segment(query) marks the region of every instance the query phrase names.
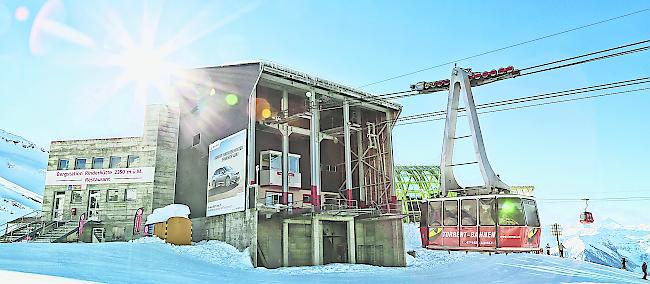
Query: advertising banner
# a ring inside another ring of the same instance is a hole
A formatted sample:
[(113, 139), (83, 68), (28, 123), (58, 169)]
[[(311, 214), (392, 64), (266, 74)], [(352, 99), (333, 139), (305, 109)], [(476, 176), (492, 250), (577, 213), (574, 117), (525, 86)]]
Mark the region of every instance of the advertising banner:
[(212, 216), (245, 210), (245, 183), (246, 157), (246, 140), (247, 142), (246, 128), (232, 135), (220, 140), (216, 141), (209, 146), (208, 177), (207, 196), (207, 203), (206, 216)]
[(140, 168), (122, 168), (100, 169), (70, 170), (47, 171), (46, 174), (45, 185), (76, 185), (99, 184), (126, 183), (132, 183), (153, 182), (154, 179), (155, 167), (142, 167)]

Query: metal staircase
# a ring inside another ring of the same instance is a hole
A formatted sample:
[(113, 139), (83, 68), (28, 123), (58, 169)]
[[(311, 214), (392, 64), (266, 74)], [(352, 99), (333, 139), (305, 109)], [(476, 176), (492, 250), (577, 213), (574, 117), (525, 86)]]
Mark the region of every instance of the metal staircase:
[(78, 231), (78, 222), (74, 221), (59, 222), (55, 221), (48, 224), (42, 228), (40, 233), (36, 234), (31, 240), (32, 242), (39, 243), (53, 243), (60, 242), (64, 240), (70, 235)]
[(78, 221), (44, 221), (42, 218), (41, 211), (33, 211), (14, 220), (0, 226), (0, 227), (4, 227), (5, 231), (0, 237), (0, 243), (8, 243), (25, 241), (45, 243), (56, 242), (60, 242), (64, 240), (70, 235), (78, 231)]

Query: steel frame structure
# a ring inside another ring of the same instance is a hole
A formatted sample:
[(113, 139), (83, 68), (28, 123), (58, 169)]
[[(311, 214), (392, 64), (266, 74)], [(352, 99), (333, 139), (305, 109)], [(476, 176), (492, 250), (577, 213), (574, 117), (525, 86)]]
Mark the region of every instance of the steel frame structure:
[(406, 222), (416, 223), (420, 221), (421, 212), (420, 209), (420, 204), (422, 200), (440, 196), (440, 168), (437, 166), (415, 165), (404, 165), (395, 167), (395, 185), (398, 199), (402, 207), (402, 213), (407, 217), (403, 220)]

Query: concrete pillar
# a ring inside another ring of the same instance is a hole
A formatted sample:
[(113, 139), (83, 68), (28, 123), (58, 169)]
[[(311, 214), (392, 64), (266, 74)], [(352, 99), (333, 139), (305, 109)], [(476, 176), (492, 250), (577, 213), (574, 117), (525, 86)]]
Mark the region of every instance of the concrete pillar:
[(319, 104), (315, 92), (308, 92), (306, 95), (308, 96), (310, 103), (310, 110), (311, 114), (310, 125), (310, 154), (311, 176), (311, 188), (312, 206), (315, 212), (320, 212), (321, 208), (320, 195), (321, 197), (320, 188), (320, 139)]
[(344, 151), (345, 163), (345, 176), (346, 196), (348, 208), (350, 208), (353, 206), (352, 187), (352, 171), (351, 154), (350, 127), (350, 110), (349, 101), (345, 100), (343, 104), (343, 113), (344, 141), (345, 147)]
[(312, 265), (322, 265), (322, 254), (321, 256), (322, 248), (322, 231), (321, 222), (315, 215), (312, 220)]
[(289, 223), (287, 222), (283, 222), (282, 241), (282, 264), (285, 268), (289, 266)]
[(356, 248), (355, 227), (354, 219), (347, 221), (347, 235), (348, 251), (348, 255), (349, 263), (356, 263)]
[[(289, 179), (288, 173), (289, 161), (289, 126), (287, 122), (281, 127), (283, 128), (282, 135), (282, 204), (288, 205)], [(288, 93), (286, 89), (282, 91), (281, 111), (282, 111), (284, 117), (288, 116)]]
[(363, 206), (366, 201), (365, 180), (365, 166), (363, 162), (363, 156), (364, 152), (363, 143), (363, 128), (361, 116), (361, 111), (358, 111), (356, 117), (357, 122), (361, 127), (357, 134), (357, 148), (358, 166), (359, 190), (360, 202), (359, 207), (365, 207)]

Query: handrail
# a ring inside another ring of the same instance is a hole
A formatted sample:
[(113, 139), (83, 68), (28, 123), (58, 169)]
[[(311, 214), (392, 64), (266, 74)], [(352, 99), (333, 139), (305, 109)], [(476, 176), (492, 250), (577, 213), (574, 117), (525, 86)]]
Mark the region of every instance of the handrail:
[(16, 221), (16, 220), (23, 219), (26, 217), (37, 217), (35, 216), (27, 216), (35, 213), (40, 213), (43, 211), (39, 210), (32, 210), (30, 212), (20, 216), (14, 219), (15, 220), (8, 221), (2, 224), (0, 224), (0, 227), (5, 227), (5, 235), (8, 231), (8, 228), (9, 224)]

